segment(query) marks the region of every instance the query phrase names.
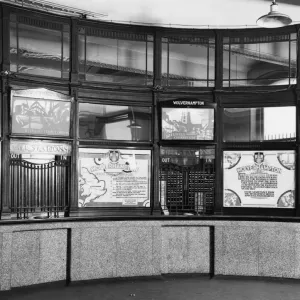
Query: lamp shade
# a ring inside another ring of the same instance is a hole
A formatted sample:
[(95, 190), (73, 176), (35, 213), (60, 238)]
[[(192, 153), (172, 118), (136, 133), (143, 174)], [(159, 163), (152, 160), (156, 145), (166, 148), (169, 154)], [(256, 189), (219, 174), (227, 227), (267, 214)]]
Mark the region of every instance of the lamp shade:
[(278, 5), (274, 0), (271, 5), (271, 10), (268, 14), (261, 17), (256, 22), (258, 26), (268, 28), (273, 28), (282, 27), (291, 24), (292, 20), (289, 16), (286, 15), (278, 12)]
[(142, 128), (142, 126), (134, 121), (129, 125), (126, 127), (131, 128), (136, 128), (137, 129)]

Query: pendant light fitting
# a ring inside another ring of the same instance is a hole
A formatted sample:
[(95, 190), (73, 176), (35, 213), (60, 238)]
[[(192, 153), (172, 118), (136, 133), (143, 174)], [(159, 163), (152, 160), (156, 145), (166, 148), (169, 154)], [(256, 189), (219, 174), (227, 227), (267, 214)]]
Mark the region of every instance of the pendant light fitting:
[(268, 28), (274, 28), (286, 26), (292, 23), (292, 19), (287, 15), (278, 12), (278, 5), (275, 0), (273, 0), (271, 5), (270, 7), (270, 11), (268, 14), (261, 17), (256, 22), (258, 26)]

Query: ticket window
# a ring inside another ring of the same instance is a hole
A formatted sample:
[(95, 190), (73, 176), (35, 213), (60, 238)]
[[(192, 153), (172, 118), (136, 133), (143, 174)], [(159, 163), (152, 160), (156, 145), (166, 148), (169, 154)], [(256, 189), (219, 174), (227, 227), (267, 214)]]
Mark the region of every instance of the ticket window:
[(70, 163), (70, 145), (61, 143), (50, 143), (35, 141), (33, 142), (11, 141), (10, 150), (10, 204), (12, 217), (20, 218), (24, 219), (29, 218), (42, 218), (63, 217), (68, 206), (69, 191)]
[(166, 147), (162, 147), (160, 151), (160, 202), (163, 214), (190, 214), (194, 215), (203, 214), (209, 214), (213, 212), (214, 200), (215, 172), (215, 151), (214, 147), (186, 148)]

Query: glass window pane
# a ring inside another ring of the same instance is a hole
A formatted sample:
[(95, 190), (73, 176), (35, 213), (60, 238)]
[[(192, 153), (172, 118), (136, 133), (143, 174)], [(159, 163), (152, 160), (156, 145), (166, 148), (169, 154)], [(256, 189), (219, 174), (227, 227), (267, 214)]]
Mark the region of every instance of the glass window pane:
[(162, 83), (163, 85), (167, 85), (168, 83), (168, 44), (166, 43), (162, 43)]
[(17, 72), (17, 67), (18, 63), (17, 56), (18, 51), (17, 32), (17, 25), (15, 22), (11, 22), (10, 25), (10, 71), (15, 72)]
[(78, 194), (79, 192), (78, 203), (78, 207), (150, 207), (150, 193), (151, 171), (151, 150), (107, 149), (79, 149), (79, 185)]
[[(208, 44), (175, 44), (171, 43), (169, 46), (169, 78), (168, 85), (184, 86), (199, 87), (205, 87), (209, 86), (208, 80), (214, 80), (214, 50), (206, 45)], [(162, 72), (165, 73), (165, 63), (164, 63)]]
[(85, 49), (85, 36), (83, 35), (79, 35), (78, 38), (78, 51), (79, 69), (79, 73), (85, 74), (85, 54), (86, 56)]
[(215, 72), (215, 48), (213, 47), (209, 47), (208, 51), (209, 55), (208, 64), (208, 78), (210, 81), (211, 86), (214, 86)]
[[(62, 37), (62, 31), (40, 28), (18, 23), (18, 41), (16, 37), (15, 23), (11, 23), (11, 58), (12, 68), (16, 70), (15, 64), (18, 64), (17, 72), (35, 75), (58, 77), (62, 77), (62, 69), (65, 73), (69, 71), (69, 33), (65, 32)], [(63, 77), (67, 77), (67, 73)]]
[(260, 151), (224, 151), (223, 161), (224, 171), (224, 207), (255, 207), (278, 208), (295, 208), (295, 151)]
[(153, 42), (148, 41), (147, 44), (147, 69), (146, 67), (147, 73), (147, 85), (153, 85), (153, 68), (154, 60), (153, 56), (154, 52), (153, 46)]
[(63, 32), (63, 71), (63, 78), (67, 78), (69, 77), (70, 67), (70, 62), (69, 64), (70, 58), (70, 34), (67, 32)]
[[(117, 83), (134, 84), (139, 84), (143, 85), (148, 84), (152, 84), (153, 72), (153, 64), (151, 61), (153, 58), (153, 47), (151, 47), (152, 42), (125, 40), (100, 37), (88, 36), (86, 38), (86, 80), (93, 81), (97, 81)], [(148, 60), (149, 66), (147, 63)]]
[(224, 125), (223, 140), (230, 142), (240, 142), (263, 141), (269, 141), (269, 140), (282, 142), (287, 141), (294, 141), (296, 136), (296, 107), (267, 107), (265, 108), (225, 108), (223, 119)]
[(151, 141), (151, 107), (120, 106), (85, 103), (80, 103), (79, 108), (79, 134), (80, 138), (87, 139), (116, 140), (143, 141)]
[[(229, 78), (229, 71), (230, 73), (230, 86), (246, 86), (269, 85), (283, 85), (296, 84), (296, 58), (297, 52), (296, 45), (296, 41), (289, 42), (287, 39), (286, 41), (261, 43), (254, 43), (224, 44), (223, 49), (223, 69), (224, 86), (228, 86), (228, 82), (225, 81)], [(227, 69), (230, 64), (230, 71)]]

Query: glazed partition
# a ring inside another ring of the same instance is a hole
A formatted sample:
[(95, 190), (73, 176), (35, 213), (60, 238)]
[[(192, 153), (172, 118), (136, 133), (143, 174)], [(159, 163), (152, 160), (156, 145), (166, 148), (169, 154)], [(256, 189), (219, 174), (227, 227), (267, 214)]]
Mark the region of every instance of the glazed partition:
[(180, 215), (200, 218), (206, 215), (249, 215), (299, 217), (299, 195), (299, 93), (298, 24), (278, 29), (186, 29), (120, 24), (52, 14), (1, 3), (1, 10), (1, 133), (1, 219), (33, 219), (109, 216), (165, 216)]

